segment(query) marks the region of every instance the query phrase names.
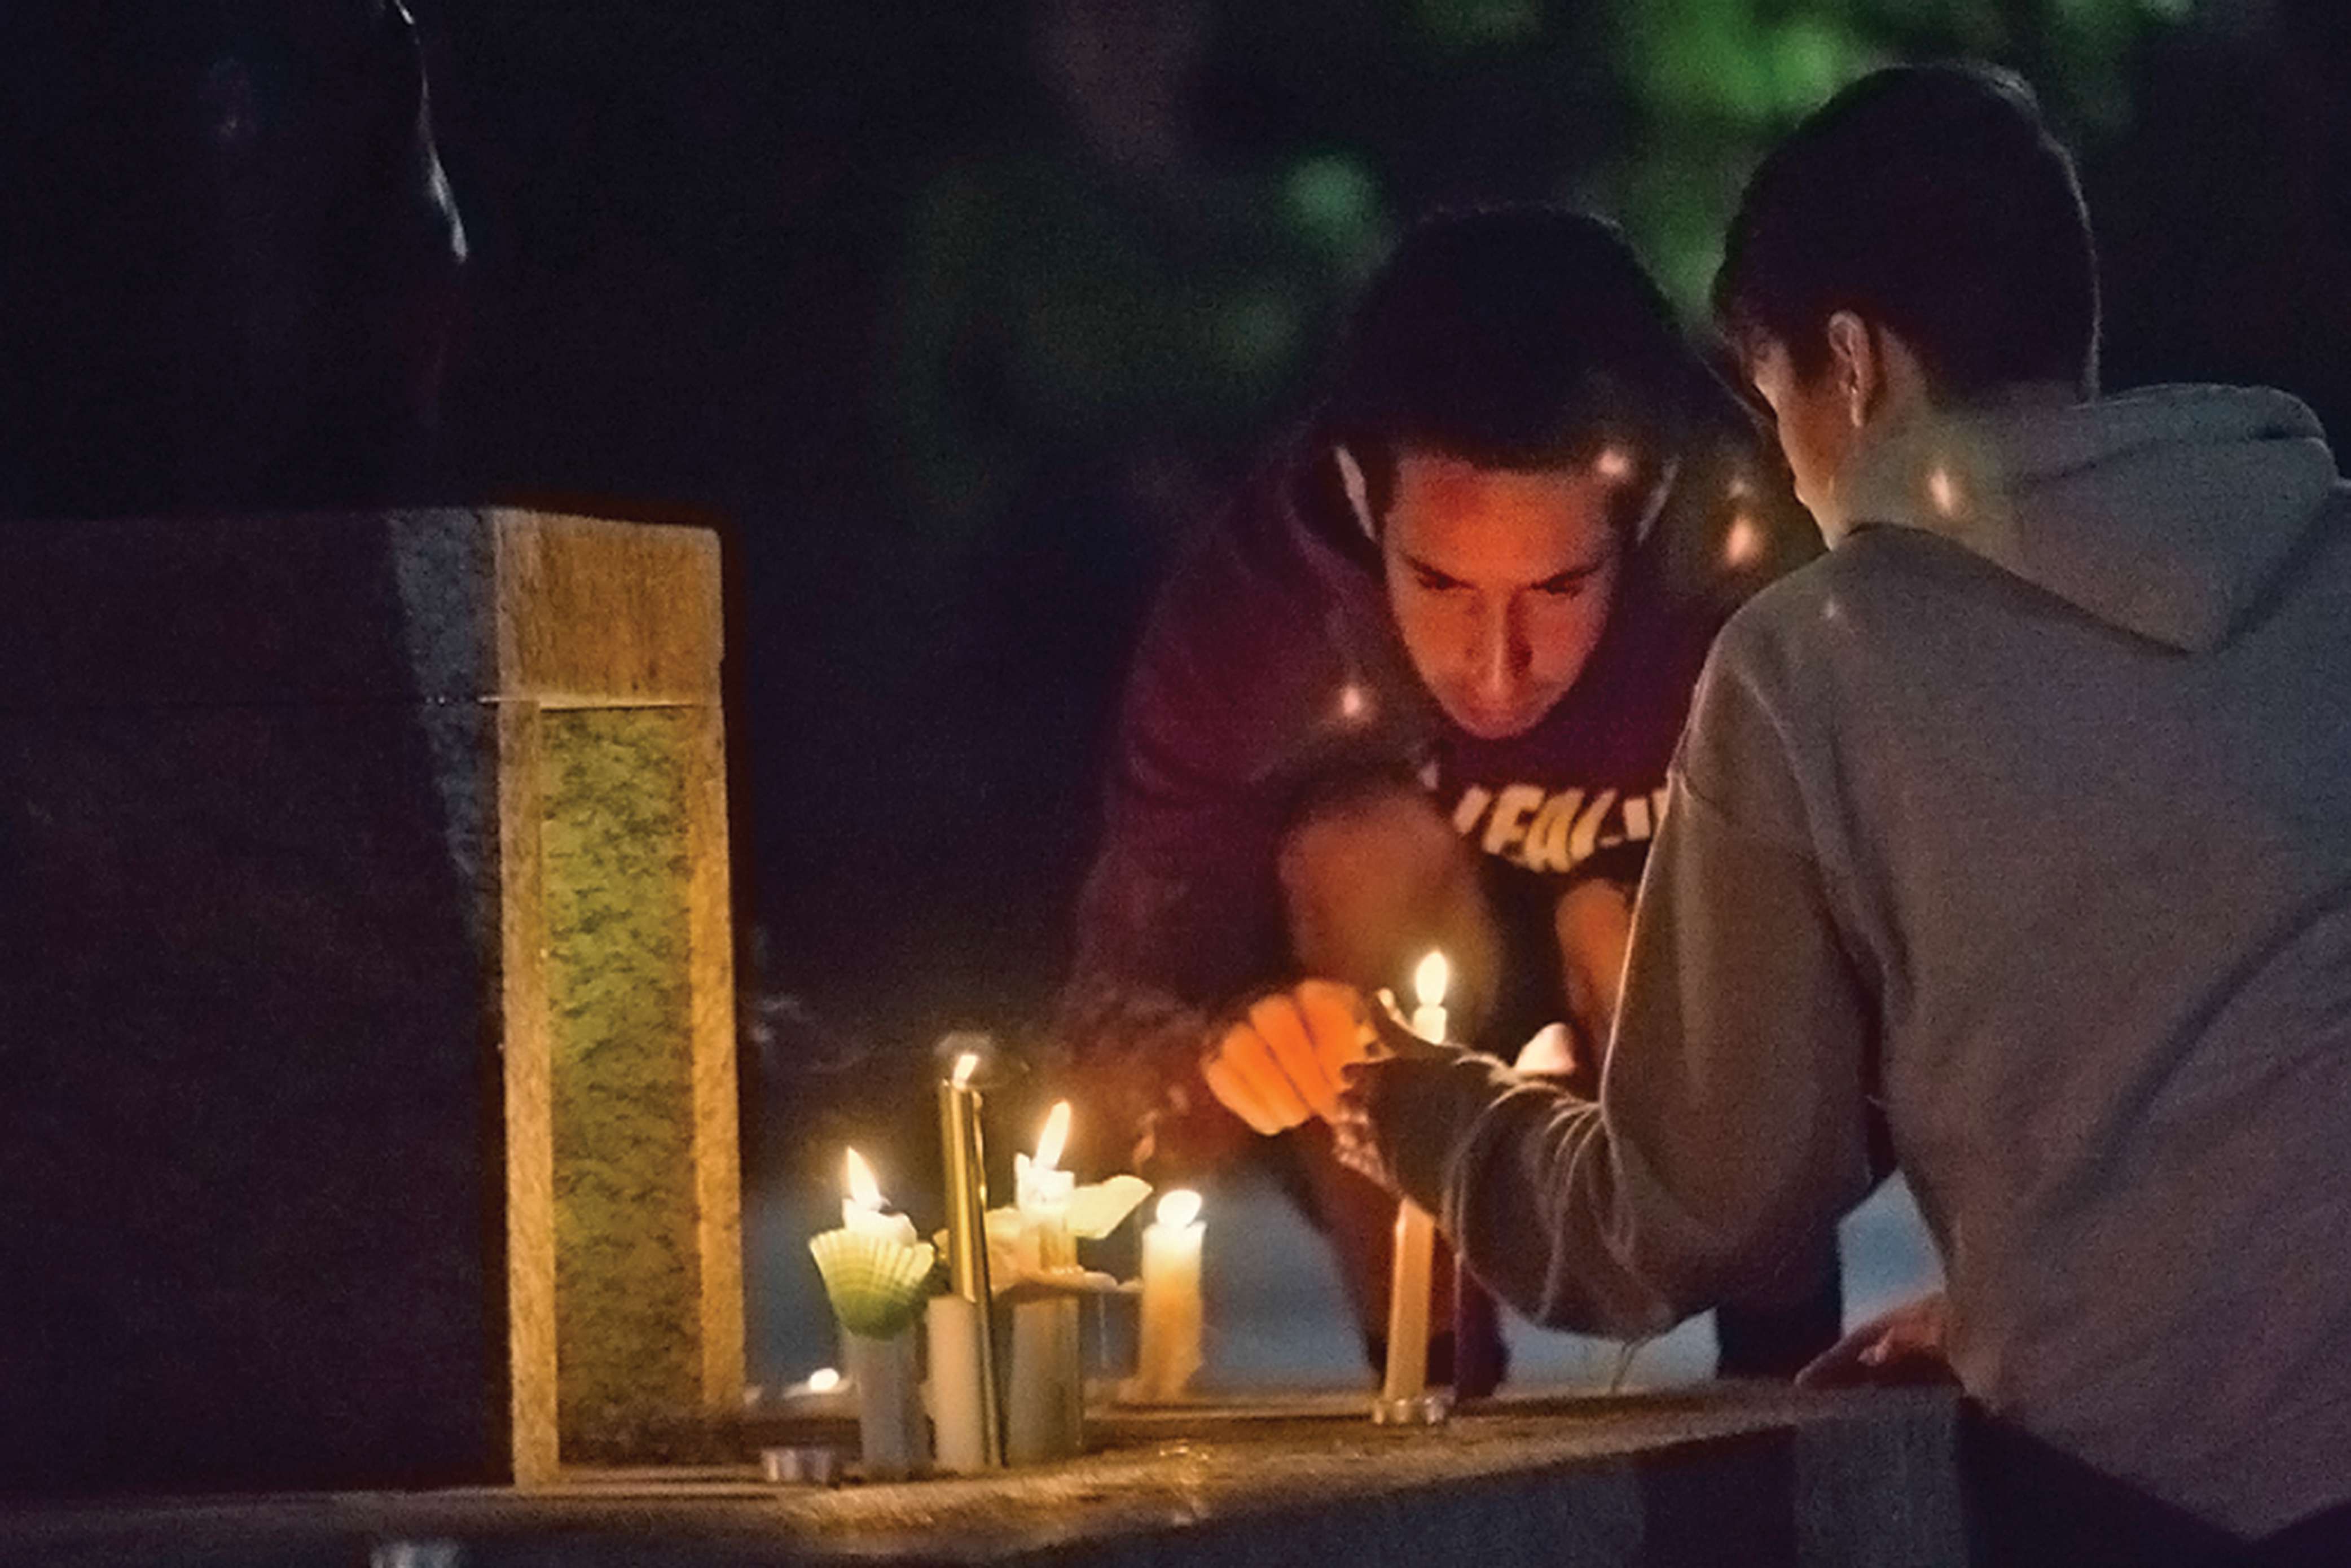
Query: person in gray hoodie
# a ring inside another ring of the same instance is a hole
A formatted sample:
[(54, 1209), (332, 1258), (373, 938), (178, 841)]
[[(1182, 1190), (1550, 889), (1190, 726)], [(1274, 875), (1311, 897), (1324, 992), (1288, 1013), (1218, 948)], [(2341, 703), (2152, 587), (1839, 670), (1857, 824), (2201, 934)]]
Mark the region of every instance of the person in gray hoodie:
[(2067, 1562), (2351, 1561), (2351, 505), (2314, 417), (2278, 391), (2182, 385), (2095, 396), (2095, 262), (2073, 169), (2020, 82), (1971, 67), (1878, 72), (1818, 110), (1757, 172), (1728, 243), (1718, 311), (1773, 413), (1799, 489), (1833, 548), (1731, 617), (1702, 675), (1637, 904), (1613, 1050), (1596, 1104), (1468, 1052), (1417, 1050), (1389, 1023), (1290, 1066), (1348, 1079), (1337, 1121), (1354, 1158), (1435, 1212), (1484, 1283), (1543, 1322), (1624, 1335), (1655, 1333), (1729, 1294), (1765, 1294), (1886, 1173), (1870, 1150), (1881, 1127), (1936, 1239), (1948, 1282), (1941, 1349), (1969, 1400), (1965, 1477), (1985, 1560)]

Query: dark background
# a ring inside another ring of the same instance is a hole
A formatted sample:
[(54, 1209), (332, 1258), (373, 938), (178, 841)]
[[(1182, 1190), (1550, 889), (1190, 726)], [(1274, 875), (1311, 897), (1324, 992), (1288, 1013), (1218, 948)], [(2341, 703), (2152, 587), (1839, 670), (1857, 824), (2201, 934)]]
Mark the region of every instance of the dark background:
[(1881, 60), (1974, 51), (2022, 68), (2079, 152), (2104, 253), (2108, 383), (2199, 378), (2267, 380), (2304, 395), (2338, 432), (2351, 409), (2351, 12), (2329, 0), (1052, 0), (969, 5), (890, 0), (421, 1), (443, 152), (474, 244), (468, 319), (455, 357), (439, 472), (451, 495), (550, 497), (622, 516), (706, 516), (726, 530), (736, 582), (737, 821), (757, 1121), (831, 1107), (862, 1079), (862, 1051), (914, 1054), (946, 1024), (975, 1020), (1020, 1035), (1046, 1009), (1090, 835), (1104, 720), (1154, 569), (1295, 401), (1333, 311), (1402, 220), (1433, 204), (1493, 197), (1564, 196), (1616, 214), (1687, 306), (1700, 302), (1721, 221), (1759, 148), (1839, 82)]
[(757, 1158), (774, 1164), (778, 1125), (811, 1133), (872, 1080), (869, 1051), (911, 1061), (943, 1026), (975, 1020), (1021, 1038), (1046, 1010), (1091, 833), (1104, 722), (1155, 568), (1295, 402), (1336, 308), (1406, 217), (1436, 203), (1564, 196), (1616, 214), (1687, 306), (1698, 305), (1738, 182), (1770, 136), (1850, 76), (1886, 59), (1976, 51), (2024, 70), (2079, 152), (2104, 255), (2109, 384), (2198, 378), (2268, 380), (2305, 396), (2336, 431), (2351, 414), (2351, 22), (2333, 0), (1048, 0), (972, 5), (892, 0), (421, 1), (443, 154), (475, 248), (437, 472), (451, 496), (549, 497), (619, 516), (704, 516), (726, 529), (734, 568), (738, 855)]
[(1740, 179), (1771, 138), (1844, 81), (1881, 61), (1973, 52), (2022, 69), (2078, 150), (2104, 250), (2107, 381), (2265, 380), (2302, 394), (2338, 433), (2351, 407), (2351, 9), (2334, 0), (418, 0), (438, 141), (472, 247), (423, 491), (448, 501), (507, 500), (718, 527), (730, 551), (733, 763), (752, 1157), (772, 1177), (806, 1134), (829, 1173), (833, 1140), (949, 1026), (977, 1022), (1038, 1047), (1092, 827), (1104, 724), (1153, 574), (1267, 435), (1294, 413), (1335, 312), (1409, 216), (1438, 203), (1549, 195), (1611, 213), (1694, 314)]

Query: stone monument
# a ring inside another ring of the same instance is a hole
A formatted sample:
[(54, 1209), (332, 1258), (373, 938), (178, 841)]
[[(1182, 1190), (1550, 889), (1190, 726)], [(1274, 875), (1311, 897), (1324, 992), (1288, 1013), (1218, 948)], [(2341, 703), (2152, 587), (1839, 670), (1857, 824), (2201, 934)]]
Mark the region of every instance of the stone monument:
[(0, 1493), (423, 1485), (552, 1479), (560, 1461), (624, 1459), (647, 1430), (740, 1400), (743, 1334), (716, 541), (705, 532), (504, 510), (17, 525), (0, 530)]

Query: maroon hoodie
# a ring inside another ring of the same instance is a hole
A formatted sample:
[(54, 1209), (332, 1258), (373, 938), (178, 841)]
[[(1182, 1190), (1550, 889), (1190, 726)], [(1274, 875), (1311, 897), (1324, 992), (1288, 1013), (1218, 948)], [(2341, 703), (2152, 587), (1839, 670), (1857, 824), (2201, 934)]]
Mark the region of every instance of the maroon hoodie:
[(1420, 781), (1476, 848), (1559, 890), (1583, 875), (1637, 882), (1690, 695), (1713, 632), (1786, 528), (1786, 511), (1745, 510), (1759, 556), (1747, 574), (1711, 573), (1698, 591), (1668, 591), (1667, 565), (1693, 552), (1714, 559), (1757, 482), (1738, 455), (1688, 461), (1661, 518), (1622, 580), (1608, 626), (1574, 688), (1531, 730), (1501, 741), (1480, 740), (1454, 726), (1420, 686), (1392, 622), (1376, 546), (1355, 526), (1328, 457), (1293, 445), (1263, 467), (1178, 563), (1153, 608), (1126, 690), (1109, 777), (1104, 838), (1080, 902), (1076, 966), (1063, 1001), (1062, 1030), (1115, 1137), (1195, 1105), (1194, 1067), (1214, 1028), (1243, 1000), (1294, 979), (1275, 870), (1280, 841), (1305, 796), (1332, 779), (1377, 771)]

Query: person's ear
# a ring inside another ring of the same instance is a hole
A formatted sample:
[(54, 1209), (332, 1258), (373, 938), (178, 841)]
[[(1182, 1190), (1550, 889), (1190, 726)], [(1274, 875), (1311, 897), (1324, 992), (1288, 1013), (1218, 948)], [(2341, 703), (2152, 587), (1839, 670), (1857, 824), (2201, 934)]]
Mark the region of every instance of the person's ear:
[(1876, 339), (1866, 322), (1851, 310), (1833, 312), (1826, 324), (1832, 385), (1854, 429), (1861, 428), (1877, 408), (1886, 392), (1886, 367)]

